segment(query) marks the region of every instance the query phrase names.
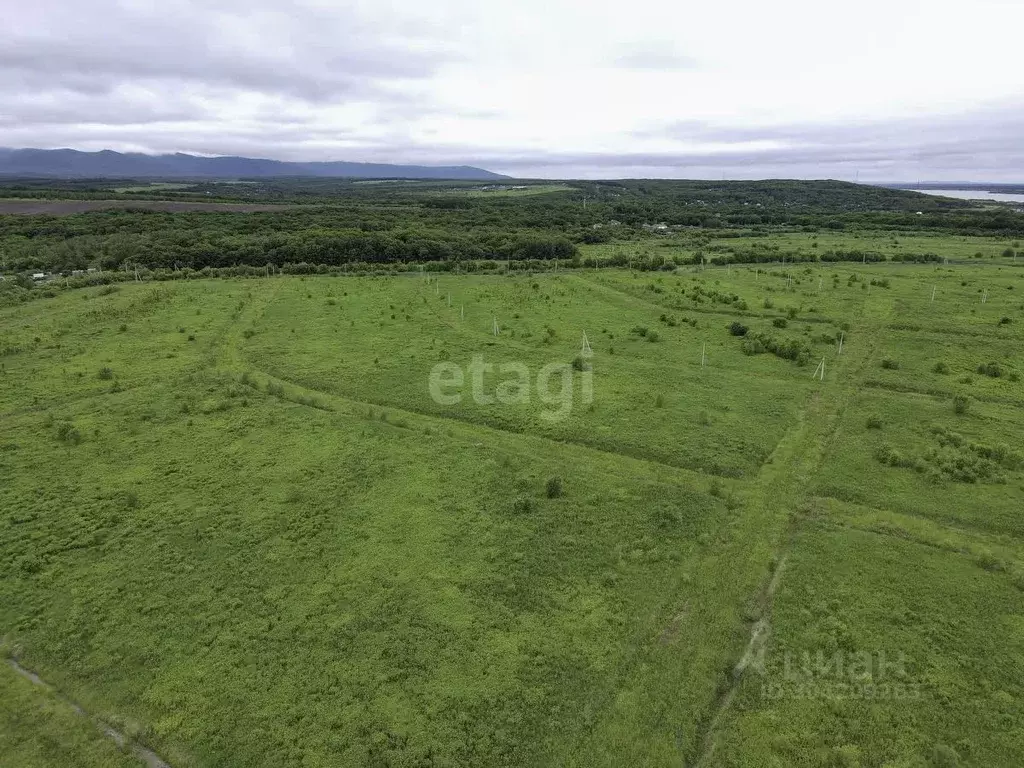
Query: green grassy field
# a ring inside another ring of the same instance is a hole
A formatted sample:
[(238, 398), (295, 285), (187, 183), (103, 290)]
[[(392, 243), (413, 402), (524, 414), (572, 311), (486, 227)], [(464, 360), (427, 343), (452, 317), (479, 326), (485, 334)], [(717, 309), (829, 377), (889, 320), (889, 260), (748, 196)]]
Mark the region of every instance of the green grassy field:
[[(1007, 249), (1020, 250), (1020, 240), (967, 235), (954, 235), (943, 232), (917, 232), (873, 230), (854, 230), (831, 232), (773, 232), (756, 236), (724, 231), (716, 233), (693, 232), (663, 236), (652, 242), (633, 244), (615, 242), (581, 246), (581, 260), (585, 263), (608, 258), (616, 254), (644, 253), (661, 254), (668, 260), (677, 255), (690, 260), (700, 250), (710, 259), (756, 248), (818, 257), (830, 251), (841, 252), (857, 251), (875, 253), (891, 257), (903, 254), (932, 254), (950, 261), (1014, 266), (1018, 264), (1024, 266), (1024, 256), (1004, 256)], [(781, 255), (774, 260), (781, 261)]]
[[(642, 273), (609, 269), (515, 275), (300, 278), (144, 283), (68, 291), (0, 310), (0, 647), (85, 711), (119, 728), (175, 766), (652, 765), (1017, 765), (1024, 750), (1024, 458), (1021, 447), (1024, 358), (1024, 271), (986, 258), (984, 265), (735, 266)], [(82, 717), (4, 667), (0, 673), (0, 765), (119, 765), (131, 762)], [(475, 356), (499, 368), (480, 378), (483, 393), (495, 396), (513, 369), (525, 371), (530, 389), (518, 402), (477, 402), (467, 373), (458, 404), (431, 396), (430, 375), (439, 362), (468, 371)], [(545, 366), (557, 366), (549, 387), (534, 384)], [(585, 332), (594, 355), (580, 356)]]

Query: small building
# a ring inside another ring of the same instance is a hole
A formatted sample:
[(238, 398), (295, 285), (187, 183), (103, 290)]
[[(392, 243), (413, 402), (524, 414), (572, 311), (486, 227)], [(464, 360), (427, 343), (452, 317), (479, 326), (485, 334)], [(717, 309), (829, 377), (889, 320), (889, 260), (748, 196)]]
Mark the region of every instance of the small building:
[(46, 280), (46, 274), (41, 272), (32, 274), (32, 280), (36, 281)]

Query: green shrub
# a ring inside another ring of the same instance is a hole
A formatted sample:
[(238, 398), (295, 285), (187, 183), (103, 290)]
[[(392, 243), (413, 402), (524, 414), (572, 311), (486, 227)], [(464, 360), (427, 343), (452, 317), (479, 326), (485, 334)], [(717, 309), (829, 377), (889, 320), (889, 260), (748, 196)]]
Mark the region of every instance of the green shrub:
[(82, 438), (80, 433), (71, 423), (65, 422), (58, 424), (56, 433), (58, 440), (73, 445), (77, 445), (81, 443)]
[(780, 358), (794, 361), (800, 365), (805, 365), (810, 361), (812, 354), (811, 350), (803, 340), (795, 339), (778, 339), (766, 333), (750, 334), (743, 340), (742, 351), (746, 354), (751, 355), (769, 352)]
[(896, 361), (889, 358), (886, 358), (881, 361), (881, 366), (883, 369), (894, 370), (899, 369), (899, 363)]
[(788, 326), (788, 322), (786, 318), (776, 318), (771, 322), (775, 328), (783, 329)]
[(535, 511), (536, 507), (535, 499), (525, 495), (522, 495), (515, 498), (512, 503), (512, 511), (516, 514), (529, 514)]
[(944, 362), (939, 361), (935, 364), (932, 369), (933, 373), (944, 375), (949, 373), (950, 369), (948, 365)]
[(107, 367), (102, 367), (98, 373), (98, 378), (102, 380), (110, 380), (114, 378), (114, 374), (111, 368)]
[(881, 463), (893, 467), (916, 468), (916, 461), (903, 455), (900, 451), (888, 444), (883, 444), (875, 450), (875, 458)]
[(731, 335), (739, 337), (746, 336), (749, 330), (747, 326), (737, 321), (733, 321), (729, 327), (729, 331)]
[(882, 420), (876, 416), (872, 416), (867, 419), (866, 425), (868, 429), (878, 430), (882, 428), (883, 424)]
[(753, 355), (765, 353), (767, 350), (764, 344), (759, 337), (748, 337), (744, 339), (742, 349), (743, 353), (749, 355)]
[(559, 497), (563, 496), (564, 491), (562, 479), (558, 476), (553, 476), (547, 480), (546, 487), (546, 494), (549, 499), (559, 498)]
[(964, 415), (969, 411), (970, 405), (970, 399), (967, 395), (959, 394), (954, 396), (953, 401), (954, 412), (959, 415)]
[(1000, 378), (1004, 372), (999, 363), (993, 362), (989, 362), (978, 366), (977, 373), (988, 376), (992, 378)]

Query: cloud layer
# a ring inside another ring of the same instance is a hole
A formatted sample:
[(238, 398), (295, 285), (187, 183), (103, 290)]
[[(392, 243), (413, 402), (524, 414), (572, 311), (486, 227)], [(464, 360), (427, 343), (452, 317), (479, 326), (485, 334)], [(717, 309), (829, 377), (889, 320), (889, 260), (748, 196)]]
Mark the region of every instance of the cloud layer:
[(1010, 0), (977, 0), (969, 8), (946, 0), (863, 0), (855, 6), (784, 0), (773, 4), (736, 0), (698, 6), (637, 0), (625, 8), (621, 4), (542, 0), (497, 4), (460, 0), (374, 2), (195, 0), (41, 0), (8, 8), (0, 42), (0, 145), (246, 155), (287, 159), (484, 165), (498, 171), (530, 176), (858, 177), (863, 180), (982, 179), (1024, 181), (1024, 151), (1018, 148), (1024, 125), (1024, 76), (1017, 60), (1024, 6)]

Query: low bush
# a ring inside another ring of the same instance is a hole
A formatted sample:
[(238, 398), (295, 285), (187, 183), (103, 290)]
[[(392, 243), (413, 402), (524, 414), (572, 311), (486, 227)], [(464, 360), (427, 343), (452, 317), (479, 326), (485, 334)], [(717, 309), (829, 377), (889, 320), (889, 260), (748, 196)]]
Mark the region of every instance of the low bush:
[(78, 429), (73, 426), (73, 424), (67, 422), (63, 422), (57, 425), (56, 436), (59, 441), (72, 445), (77, 445), (81, 443), (82, 439), (81, 434)]
[(999, 378), (1003, 376), (1004, 371), (998, 362), (989, 362), (978, 366), (977, 373), (993, 378)]
[(763, 332), (756, 334), (749, 334), (743, 339), (742, 350), (746, 355), (754, 355), (769, 352), (781, 358), (794, 361), (801, 365), (807, 364), (811, 358), (811, 350), (803, 341), (796, 339), (781, 340)]
[(515, 498), (512, 503), (512, 511), (516, 514), (529, 514), (535, 511), (536, 507), (535, 499), (525, 495), (522, 495)]

